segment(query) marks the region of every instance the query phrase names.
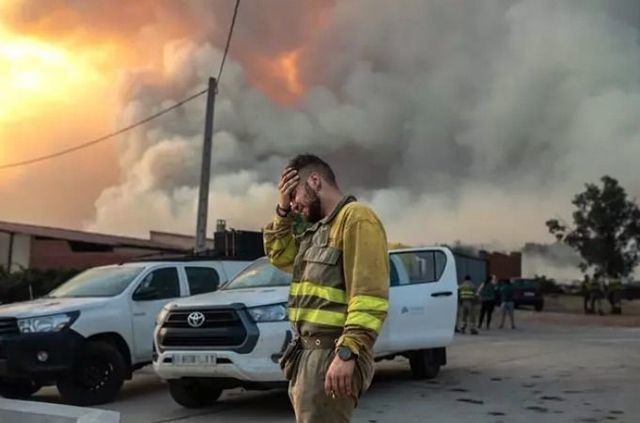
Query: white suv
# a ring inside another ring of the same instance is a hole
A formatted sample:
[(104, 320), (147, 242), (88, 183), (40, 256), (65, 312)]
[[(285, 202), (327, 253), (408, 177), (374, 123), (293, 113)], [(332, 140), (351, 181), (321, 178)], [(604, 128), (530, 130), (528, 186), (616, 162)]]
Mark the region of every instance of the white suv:
[[(287, 318), (287, 299), (291, 275), (280, 271), (263, 258), (256, 261), (218, 291), (174, 301), (162, 309), (155, 332), (157, 355), (154, 359), (154, 369), (161, 378), (168, 380), (171, 395), (180, 405), (193, 408), (209, 405), (217, 400), (224, 389), (238, 387), (263, 389), (282, 385), (285, 381), (278, 363), (284, 349), (293, 338)], [(455, 261), (451, 251), (445, 248), (434, 247), (390, 251), (390, 307), (387, 319), (375, 347), (376, 359), (389, 359), (399, 355), (408, 357), (414, 377), (422, 378), (434, 378), (446, 361), (446, 348), (453, 340), (457, 306), (457, 282)]]
[(215, 290), (251, 263), (247, 261), (216, 261), (194, 258), (179, 260), (174, 258), (169, 261), (143, 261), (91, 268), (69, 280), (45, 297), (31, 301), (0, 306), (0, 395), (11, 398), (25, 398), (36, 392), (43, 385), (56, 384), (65, 401), (79, 405), (93, 405), (108, 402), (115, 398), (125, 379), (130, 379), (133, 371), (151, 363), (153, 352), (153, 332), (157, 315), (168, 302), (177, 298)]

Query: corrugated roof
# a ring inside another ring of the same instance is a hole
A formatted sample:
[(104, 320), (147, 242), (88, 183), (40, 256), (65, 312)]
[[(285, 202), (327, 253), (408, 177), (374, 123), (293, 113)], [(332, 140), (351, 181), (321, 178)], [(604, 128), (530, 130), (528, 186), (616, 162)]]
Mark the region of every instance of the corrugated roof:
[(154, 249), (177, 252), (181, 250), (171, 245), (155, 241), (137, 238), (94, 233), (75, 230), (18, 223), (4, 222), (0, 221), (0, 232), (4, 232), (65, 240), (107, 245), (121, 247), (131, 247), (149, 249)]

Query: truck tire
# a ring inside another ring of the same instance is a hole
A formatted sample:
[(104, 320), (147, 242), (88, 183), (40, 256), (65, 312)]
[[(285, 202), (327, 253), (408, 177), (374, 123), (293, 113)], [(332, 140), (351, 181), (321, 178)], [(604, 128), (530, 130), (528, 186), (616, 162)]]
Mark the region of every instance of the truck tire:
[(9, 399), (27, 399), (41, 388), (40, 384), (29, 379), (2, 379), (0, 382), (0, 396)]
[(440, 366), (434, 359), (434, 355), (431, 350), (419, 350), (411, 354), (410, 359), (410, 365), (413, 377), (416, 379), (433, 379), (439, 374)]
[(65, 401), (72, 404), (82, 406), (89, 406), (103, 404), (113, 401), (120, 390), (127, 375), (127, 365), (119, 350), (114, 346), (105, 342), (96, 341), (87, 343), (80, 352), (71, 372), (63, 376), (58, 380), (57, 385), (59, 391)]
[(213, 383), (206, 380), (191, 378), (185, 378), (181, 379), (174, 379), (168, 380), (170, 394), (176, 403), (186, 408), (201, 408), (213, 405), (218, 400), (221, 395), (223, 390)]
[(535, 311), (539, 312), (543, 310), (544, 304), (542, 301), (535, 303)]

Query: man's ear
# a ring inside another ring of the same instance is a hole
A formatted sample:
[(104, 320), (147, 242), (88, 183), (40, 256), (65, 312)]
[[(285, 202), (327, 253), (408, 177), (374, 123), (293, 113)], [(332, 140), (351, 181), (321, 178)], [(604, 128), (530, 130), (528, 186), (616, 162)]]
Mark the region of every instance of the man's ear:
[(322, 188), (322, 180), (319, 174), (315, 172), (314, 172), (310, 174), (308, 179), (307, 182), (312, 189), (317, 192)]

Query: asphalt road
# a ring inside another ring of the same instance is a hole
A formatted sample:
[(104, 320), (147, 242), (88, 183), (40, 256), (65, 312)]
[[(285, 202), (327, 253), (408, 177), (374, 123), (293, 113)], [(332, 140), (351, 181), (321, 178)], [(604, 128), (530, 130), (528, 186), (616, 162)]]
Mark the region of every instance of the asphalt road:
[[(366, 423), (453, 422), (585, 422), (640, 422), (640, 328), (584, 326), (542, 323), (528, 318), (529, 312), (518, 312), (519, 329), (492, 330), (476, 336), (459, 336), (448, 351), (449, 366), (444, 367), (438, 379), (431, 381), (416, 381), (411, 378), (407, 360), (379, 363), (375, 384), (361, 401), (353, 420)], [(179, 422), (184, 423), (215, 422), (290, 422), (294, 419), (285, 391), (248, 392), (236, 390), (225, 393), (216, 406), (201, 410), (186, 410), (172, 401), (165, 384), (154, 376), (152, 369), (146, 368), (139, 372), (131, 383), (126, 384), (118, 400), (101, 408), (120, 411), (123, 423)], [(37, 394), (35, 400), (58, 402), (57, 390), (48, 387)]]

